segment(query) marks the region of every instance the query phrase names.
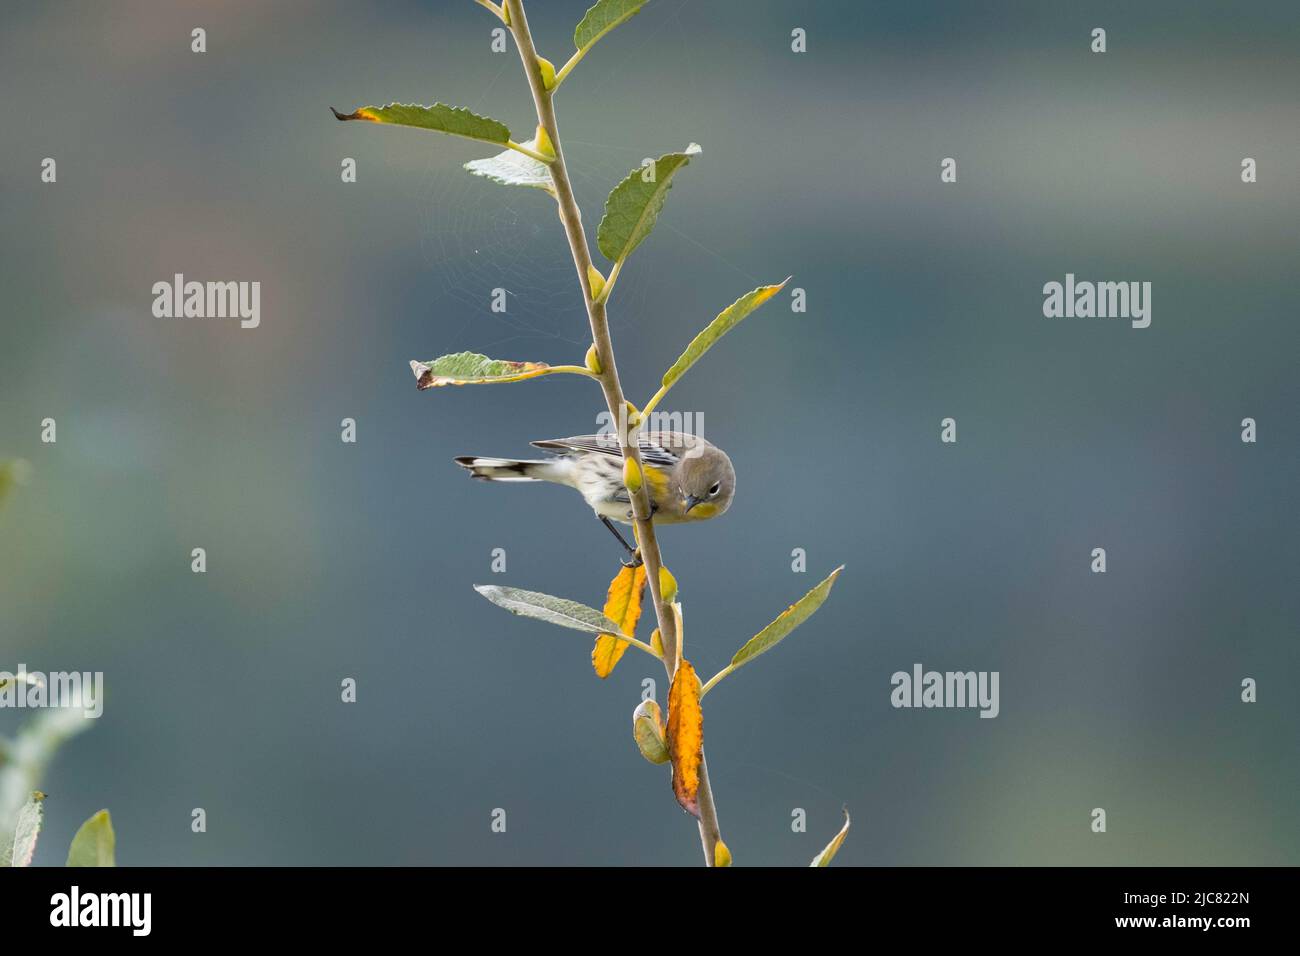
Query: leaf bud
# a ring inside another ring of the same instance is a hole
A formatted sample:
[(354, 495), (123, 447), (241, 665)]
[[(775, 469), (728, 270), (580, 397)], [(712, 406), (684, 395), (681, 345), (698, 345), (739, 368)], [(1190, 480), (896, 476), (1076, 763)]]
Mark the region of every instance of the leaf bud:
[(603, 291), (605, 286), (606, 280), (600, 271), (596, 269), (594, 265), (589, 265), (587, 272), (589, 283), (591, 296), (593, 300), (598, 299)]
[(643, 757), (651, 763), (662, 764), (669, 761), (670, 757), (665, 738), (664, 727), (659, 706), (652, 698), (641, 702), (634, 711), (633, 718), (634, 738)]
[(551, 90), (555, 88), (556, 84), (556, 71), (553, 63), (544, 57), (538, 56), (538, 65), (544, 89)]
[(678, 588), (677, 582), (672, 574), (666, 567), (661, 565), (659, 569), (659, 583), (660, 595), (663, 602), (670, 604), (674, 603), (676, 599)]
[(631, 458), (625, 458), (623, 473), (624, 486), (633, 494), (638, 493), (642, 486), (642, 475), (636, 461)]

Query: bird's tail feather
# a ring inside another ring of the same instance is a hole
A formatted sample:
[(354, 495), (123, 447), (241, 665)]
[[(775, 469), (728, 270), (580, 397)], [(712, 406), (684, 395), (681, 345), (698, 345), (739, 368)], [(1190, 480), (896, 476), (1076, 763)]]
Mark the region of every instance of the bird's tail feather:
[(548, 481), (564, 483), (563, 474), (567, 463), (560, 459), (538, 460), (517, 460), (498, 458), (470, 456), (454, 458), (455, 462), (467, 470), (473, 478), (489, 481)]

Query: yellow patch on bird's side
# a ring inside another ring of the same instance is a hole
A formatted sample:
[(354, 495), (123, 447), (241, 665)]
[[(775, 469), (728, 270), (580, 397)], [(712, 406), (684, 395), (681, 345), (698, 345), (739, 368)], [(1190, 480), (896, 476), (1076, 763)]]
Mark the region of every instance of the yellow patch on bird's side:
[[(636, 567), (623, 567), (610, 584), (603, 613), (620, 626), (623, 635), (633, 636), (642, 611), (642, 598), (646, 580), (646, 574), (644, 564)], [(609, 634), (601, 634), (596, 639), (591, 656), (592, 664), (597, 676), (603, 679), (609, 676), (628, 646), (628, 642)]]
[(649, 487), (652, 502), (662, 502), (667, 494), (669, 483), (669, 472), (649, 464), (642, 470)]
[(667, 727), (667, 740), (672, 769), (672, 787), (675, 798), (685, 811), (698, 818), (700, 814), (698, 799), (701, 778), (703, 730), (702, 710), (700, 704), (701, 684), (691, 664), (683, 659), (679, 663), (670, 688)]

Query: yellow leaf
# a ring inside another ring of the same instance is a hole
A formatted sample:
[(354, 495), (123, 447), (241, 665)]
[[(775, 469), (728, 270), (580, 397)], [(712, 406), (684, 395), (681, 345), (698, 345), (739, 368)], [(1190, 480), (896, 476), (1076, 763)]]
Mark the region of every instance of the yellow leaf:
[(729, 849), (723, 841), (719, 839), (716, 843), (714, 849), (714, 867), (730, 867), (732, 864), (732, 856)]
[(696, 817), (700, 816), (698, 794), (701, 777), (703, 732), (700, 699), (700, 682), (691, 664), (684, 659), (679, 662), (670, 690), (667, 730), (667, 737), (672, 767), (672, 789), (675, 797), (684, 810)]
[(812, 861), (809, 867), (827, 867), (844, 842), (850, 827), (850, 816), (846, 807), (844, 811), (844, 823), (840, 831)]
[(651, 648), (661, 659), (665, 654), (659, 629), (657, 627), (652, 633), (650, 641)]
[[(642, 597), (646, 579), (644, 564), (633, 568), (624, 566), (610, 584), (604, 609), (605, 616), (619, 625), (622, 635), (633, 636), (642, 611)], [(628, 642), (618, 639), (615, 635), (602, 634), (597, 637), (592, 653), (592, 664), (597, 675), (603, 679), (609, 676), (628, 646)]]

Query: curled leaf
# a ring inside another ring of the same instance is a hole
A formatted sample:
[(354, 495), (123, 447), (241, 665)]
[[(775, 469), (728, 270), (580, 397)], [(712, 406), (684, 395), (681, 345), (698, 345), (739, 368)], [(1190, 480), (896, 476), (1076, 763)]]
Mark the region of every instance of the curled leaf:
[[(646, 577), (644, 565), (639, 565), (634, 568), (624, 566), (610, 583), (604, 608), (605, 616), (619, 625), (618, 633), (630, 637), (635, 635), (636, 627), (642, 612), (642, 600)], [(628, 642), (620, 639), (613, 633), (603, 633), (596, 638), (591, 658), (596, 674), (602, 679), (608, 677), (628, 647)]]
[(502, 145), (506, 145), (510, 140), (510, 129), (500, 122), (477, 114), (467, 109), (454, 107), (439, 103), (430, 106), (394, 103), (383, 106), (364, 106), (347, 115), (330, 108), (336, 118), (341, 121), (357, 120), (429, 130)]
[(115, 836), (108, 810), (101, 810), (88, 819), (78, 830), (71, 844), (66, 864), (70, 867), (115, 867)]
[(604, 215), (597, 229), (597, 244), (602, 254), (615, 263), (624, 260), (652, 231), (676, 172), (689, 163), (690, 158), (700, 153), (702, 148), (692, 142), (683, 152), (666, 154), (648, 166), (635, 169), (615, 187), (606, 200)]
[(848, 810), (844, 807), (844, 822), (842, 827), (836, 835), (812, 861), (809, 867), (824, 867), (828, 866), (844, 842), (850, 827), (850, 816)]
[(634, 711), (633, 720), (634, 738), (640, 752), (645, 759), (654, 764), (662, 764), (670, 761), (670, 754), (666, 744), (665, 730), (659, 706), (653, 699), (642, 701)]
[(684, 659), (679, 661), (670, 689), (668, 709), (667, 740), (672, 766), (672, 787), (675, 798), (685, 811), (698, 818), (700, 814), (698, 796), (701, 778), (703, 732), (702, 710), (700, 704), (700, 683), (691, 664)]
[(474, 585), (475, 590), (493, 603), (517, 615), (528, 617), (565, 627), (594, 634), (619, 633), (619, 625), (612, 621), (599, 611), (580, 603), (538, 592), (528, 591), (516, 588), (491, 585)]
[(553, 369), (545, 363), (536, 362), (495, 360), (478, 353), (462, 352), (441, 356), (428, 362), (411, 361), (410, 366), (417, 380), (417, 386), (420, 390), (451, 385), (504, 383), (526, 380), (551, 373)]
[[(494, 156), (470, 161), (464, 164), (464, 168), (473, 174), (504, 185), (538, 188), (554, 196), (555, 190), (548, 166), (539, 160), (513, 149), (508, 149)], [(527, 150), (540, 152), (538, 141), (534, 139), (521, 144)]]
[(730, 867), (732, 864), (732, 856), (729, 849), (720, 838), (716, 843), (714, 849), (714, 867)]

